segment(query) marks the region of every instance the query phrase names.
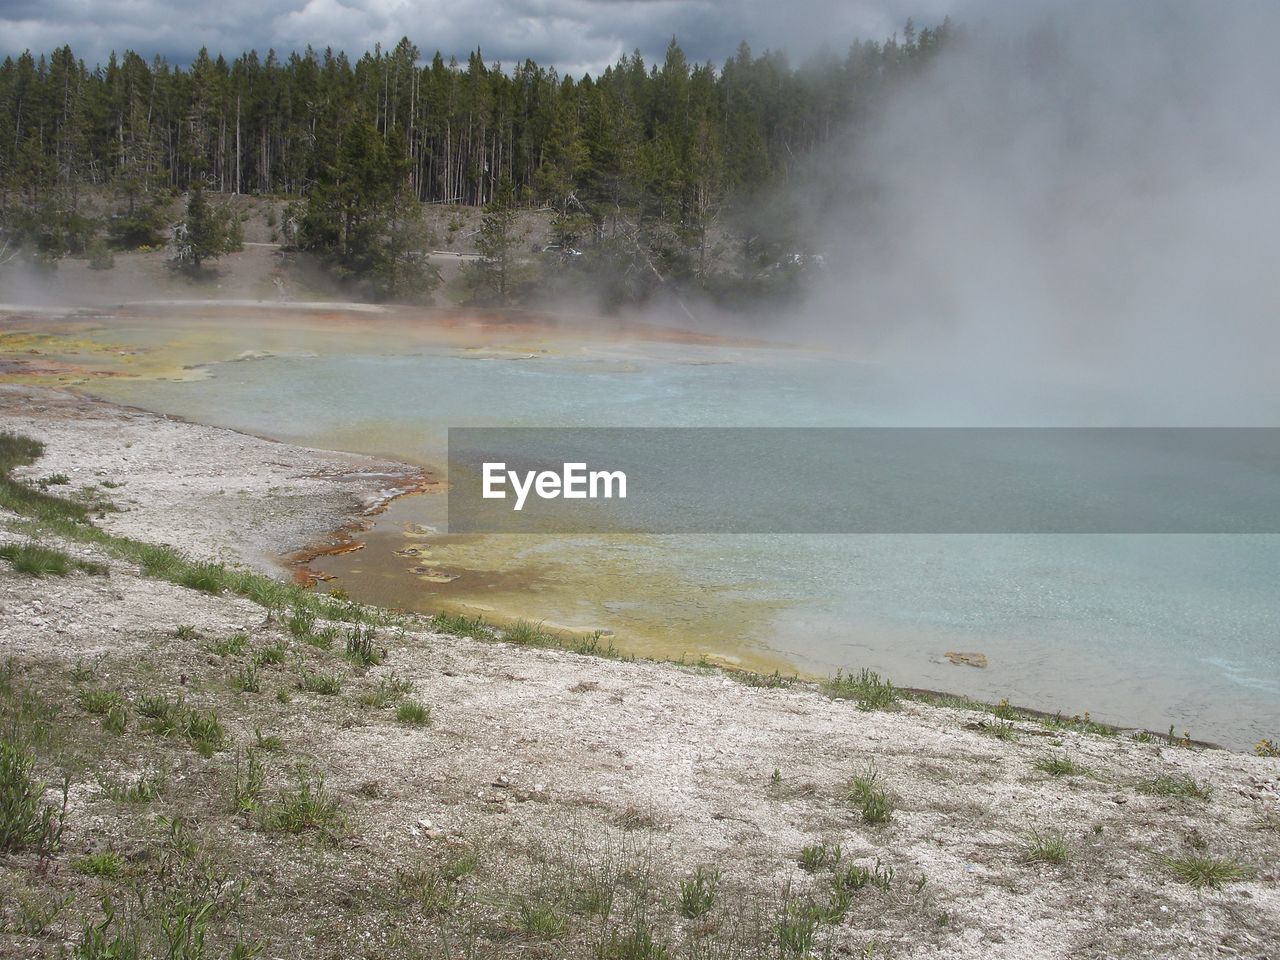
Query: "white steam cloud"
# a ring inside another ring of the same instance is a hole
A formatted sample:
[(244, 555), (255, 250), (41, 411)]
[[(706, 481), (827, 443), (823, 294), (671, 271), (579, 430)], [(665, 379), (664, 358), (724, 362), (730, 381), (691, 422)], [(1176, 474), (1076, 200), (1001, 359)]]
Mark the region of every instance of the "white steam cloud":
[(830, 267), (804, 318), (816, 336), (836, 337), (892, 365), (923, 365), (953, 375), (945, 390), (1055, 382), (1130, 395), (1139, 402), (1115, 417), (1146, 423), (1280, 424), (1276, 355), (1280, 335), (1280, 59), (1275, 52), (1280, 6), (1261, 3), (1087, 3), (969, 20), (962, 39), (889, 101), (884, 114), (855, 132), (823, 166), (838, 175), (820, 177), (820, 195), (838, 197), (819, 231)]

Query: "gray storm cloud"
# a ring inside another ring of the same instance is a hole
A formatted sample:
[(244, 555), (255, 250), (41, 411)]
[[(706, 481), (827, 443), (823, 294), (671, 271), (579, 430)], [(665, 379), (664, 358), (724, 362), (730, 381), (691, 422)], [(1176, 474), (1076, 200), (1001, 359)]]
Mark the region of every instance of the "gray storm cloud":
[(111, 51), (135, 50), (147, 57), (160, 53), (178, 63), (187, 63), (201, 46), (232, 56), (247, 49), (289, 51), (307, 47), (343, 49), (355, 57), (379, 43), (389, 48), (405, 35), (429, 57), (435, 50), (462, 58), (479, 46), (487, 60), (511, 64), (530, 58), (568, 73), (597, 72), (638, 48), (649, 60), (660, 58), (671, 36), (678, 36), (691, 60), (723, 62), (744, 39), (757, 49), (785, 49), (801, 57), (825, 41), (840, 50), (857, 37), (883, 37), (900, 27), (907, 16), (940, 16), (954, 5), (953, 0), (867, 0), (837, 4), (807, 0), (785, 5), (757, 0), (261, 0), (231, 0), (216, 4), (153, 0), (0, 0), (0, 54), (50, 50), (67, 43), (90, 64), (104, 62)]
[(1000, 19), (993, 8), (923, 76), (891, 99), (878, 121), (857, 130), (818, 166), (814, 188), (821, 197), (838, 197), (818, 231), (832, 267), (803, 319), (811, 332), (837, 337), (893, 364), (920, 364), (940, 371), (947, 390), (992, 391), (999, 382), (1085, 384), (1138, 398), (1130, 415), (1151, 422), (1280, 422), (1275, 396), (1275, 354), (1280, 342), (1280, 279), (1276, 240), (1280, 214), (1280, 63), (1272, 44), (1280, 18), (1276, 5), (1164, 3), (1054, 5)]

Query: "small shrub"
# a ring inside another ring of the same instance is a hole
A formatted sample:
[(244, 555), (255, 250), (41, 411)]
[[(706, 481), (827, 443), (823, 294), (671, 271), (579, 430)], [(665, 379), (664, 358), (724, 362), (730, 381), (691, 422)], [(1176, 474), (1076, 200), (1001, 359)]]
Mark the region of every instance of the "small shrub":
[(1024, 849), (1023, 858), (1025, 862), (1044, 862), (1056, 864), (1063, 864), (1067, 862), (1070, 856), (1069, 846), (1065, 837), (1060, 831), (1033, 831), (1029, 837)]
[(847, 675), (840, 671), (825, 683), (826, 692), (832, 699), (847, 700), (854, 700), (860, 710), (887, 710), (895, 707), (900, 698), (900, 692), (890, 681), (881, 678), (878, 673), (864, 668), (857, 676)]
[(873, 767), (869, 767), (863, 774), (854, 778), (850, 793), (851, 799), (860, 804), (864, 822), (873, 825), (887, 824), (892, 818), (893, 806), (886, 793), (877, 783), (879, 774)]
[(14, 851), (34, 846), (43, 856), (57, 847), (60, 841), (70, 780), (64, 780), (62, 809), (41, 803), (47, 785), (34, 778), (35, 755), (7, 737), (0, 741), (0, 852)]
[(284, 664), (287, 654), (287, 648), (282, 641), (277, 643), (261, 648), (254, 654), (254, 664), (261, 666)]
[(1280, 741), (1274, 741), (1269, 738), (1265, 738), (1258, 741), (1255, 747), (1255, 754), (1260, 757), (1276, 758), (1280, 756)]
[(784, 911), (778, 923), (776, 932), (779, 952), (782, 957), (806, 957), (811, 955), (815, 944), (819, 923), (822, 918), (821, 908), (815, 909), (813, 905), (802, 905), (790, 902)]
[(297, 775), (298, 783), (296, 789), (283, 795), (263, 809), (261, 819), (263, 829), (291, 834), (300, 834), (311, 830), (333, 839), (343, 828), (344, 820), (338, 802), (324, 787), (322, 776), (303, 767), (299, 767)]
[(230, 682), (233, 689), (243, 693), (261, 693), (261, 683), (256, 663), (249, 663), (243, 667), (232, 676)]
[(296, 638), (304, 640), (310, 637), (314, 630), (316, 619), (316, 614), (311, 608), (303, 606), (294, 606), (287, 622), (287, 627), (290, 633)]
[(180, 624), (175, 629), (174, 634), (177, 639), (188, 640), (195, 639), (197, 635), (196, 629), (193, 625), (185, 624)]
[(103, 725), (104, 729), (116, 735), (121, 735), (125, 732), (128, 722), (128, 712), (126, 706), (122, 703), (118, 703), (111, 706), (103, 718)]
[(102, 851), (86, 855), (73, 862), (74, 869), (82, 875), (112, 878), (119, 875), (123, 867), (123, 860), (113, 851)]
[(252, 813), (257, 807), (266, 779), (266, 771), (258, 756), (255, 748), (251, 747), (242, 753), (237, 750), (233, 775), (231, 812), (238, 813)]
[(163, 784), (159, 777), (148, 777), (142, 774), (135, 782), (128, 784), (108, 783), (103, 785), (103, 792), (108, 798), (117, 803), (138, 804), (149, 803), (159, 798)]
[(400, 678), (393, 674), (390, 678), (383, 679), (371, 690), (366, 690), (359, 695), (358, 701), (361, 705), (381, 709), (398, 702), (405, 696), (413, 691), (413, 685), (410, 681)]
[(428, 726), (431, 721), (431, 707), (415, 702), (407, 702), (402, 704), (397, 708), (396, 715), (397, 722), (414, 726)]
[(343, 684), (342, 678), (335, 674), (314, 672), (304, 669), (299, 676), (298, 687), (301, 691), (330, 696), (340, 694)]
[(243, 653), (248, 646), (249, 638), (248, 634), (242, 631), (233, 634), (227, 639), (219, 641), (212, 646), (212, 652), (221, 657), (232, 656), (237, 656)]
[(441, 632), (453, 635), (481, 639), (490, 639), (493, 635), (493, 631), (480, 616), (470, 618), (458, 615), (440, 613), (433, 616), (433, 626)]
[(346, 657), (356, 665), (366, 667), (380, 664), (385, 657), (386, 651), (378, 648), (375, 643), (376, 637), (376, 628), (363, 624), (354, 624), (348, 634), (346, 645)]
[(799, 864), (804, 871), (814, 873), (828, 866), (835, 867), (841, 858), (841, 849), (839, 845), (830, 847), (825, 843), (805, 846), (802, 850), (799, 859)]
[(123, 698), (118, 692), (93, 689), (85, 689), (80, 691), (79, 698), (79, 703), (82, 709), (89, 713), (100, 716), (106, 716), (114, 706), (123, 706)]
[(710, 912), (715, 903), (720, 875), (719, 870), (708, 870), (700, 865), (689, 878), (680, 882), (680, 897), (679, 906), (681, 915), (688, 919), (696, 919)]
[(1163, 858), (1166, 866), (1179, 880), (1197, 888), (1210, 887), (1218, 890), (1226, 883), (1247, 878), (1248, 871), (1234, 862), (1194, 853), (1181, 856)]

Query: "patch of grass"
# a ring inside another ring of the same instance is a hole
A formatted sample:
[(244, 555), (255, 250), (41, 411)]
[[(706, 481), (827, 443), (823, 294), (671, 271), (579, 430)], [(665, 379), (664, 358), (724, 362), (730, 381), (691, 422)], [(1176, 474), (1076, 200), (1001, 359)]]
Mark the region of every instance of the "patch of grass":
[(1210, 800), (1213, 791), (1208, 785), (1200, 783), (1188, 775), (1159, 775), (1136, 783), (1134, 788), (1138, 793), (1146, 795), (1202, 800)]
[(296, 789), (279, 795), (277, 800), (265, 806), (261, 812), (261, 825), (268, 831), (296, 834), (313, 831), (333, 840), (344, 830), (345, 820), (337, 800), (325, 789), (321, 775), (303, 766), (298, 768)]
[(838, 671), (836, 675), (824, 682), (823, 687), (829, 698), (841, 700), (854, 700), (860, 710), (886, 710), (895, 708), (901, 696), (900, 692), (889, 680), (881, 678), (878, 673), (864, 668), (856, 676)]
[(854, 777), (850, 792), (850, 798), (860, 805), (864, 822), (874, 826), (888, 823), (892, 818), (893, 806), (885, 790), (878, 785), (879, 774), (874, 767), (868, 767), (864, 773)]
[(604, 642), (604, 635), (598, 631), (587, 637), (570, 640), (567, 645), (571, 651), (587, 656), (600, 657), (610, 659), (629, 659), (627, 655), (623, 653), (616, 647), (612, 638)]
[(843, 869), (835, 872), (832, 879), (833, 890), (854, 893), (870, 886), (886, 891), (890, 889), (896, 872), (892, 866), (885, 866), (878, 858), (873, 866), (864, 866), (857, 864), (850, 864)]
[(60, 522), (74, 524), (86, 522), (88, 510), (85, 506), (61, 497), (53, 496), (12, 478), (10, 474), (14, 468), (33, 464), (44, 452), (44, 444), (38, 440), (3, 430), (0, 434), (0, 506), (43, 523)]
[(429, 726), (431, 721), (431, 708), (418, 702), (407, 702), (401, 704), (396, 711), (396, 720), (400, 723), (413, 726)]
[(523, 646), (547, 646), (556, 645), (558, 636), (544, 629), (542, 622), (536, 623), (521, 619), (516, 621), (502, 632), (502, 639), (510, 643)]
[(210, 648), (212, 652), (221, 657), (238, 656), (246, 650), (249, 642), (249, 635), (243, 631), (239, 631), (227, 638), (213, 644)]
[(478, 871), (481, 863), (481, 857), (478, 849), (474, 847), (469, 847), (451, 858), (441, 869), (441, 875), (447, 879), (455, 882)]
[(279, 752), (283, 750), (283, 741), (278, 735), (264, 735), (261, 727), (255, 727), (255, 749), (265, 752)]
[(401, 678), (394, 674), (390, 677), (380, 680), (373, 689), (362, 692), (357, 699), (360, 704), (364, 706), (381, 709), (398, 702), (414, 690), (412, 682)]
[(35, 754), (21, 745), (10, 732), (0, 739), (0, 852), (9, 852), (34, 847), (43, 857), (58, 847), (65, 819), (69, 779), (64, 779), (62, 809), (42, 802), (48, 784), (34, 779)]
[(1249, 871), (1233, 861), (1216, 858), (1197, 853), (1191, 853), (1176, 857), (1162, 857), (1165, 866), (1180, 880), (1196, 888), (1208, 887), (1219, 890), (1226, 883), (1244, 879), (1249, 876)]
[(191, 640), (196, 638), (198, 634), (194, 625), (186, 624), (179, 624), (174, 631), (175, 638), (183, 640)]
[(982, 723), (978, 725), (979, 732), (1003, 741), (1012, 742), (1018, 740), (1018, 731), (1014, 723), (1010, 721), (998, 721), (991, 723)]
[(210, 756), (223, 747), (225, 740), (225, 731), (215, 712), (204, 712), (194, 709), (188, 709), (183, 716), (180, 728), (182, 734), (202, 756)]
[(70, 478), (65, 473), (55, 473), (36, 480), (36, 485), (42, 488), (46, 488), (49, 486), (58, 486), (69, 485), (71, 482)]
[(716, 901), (720, 874), (719, 870), (709, 870), (699, 865), (690, 877), (680, 882), (679, 910), (682, 916), (688, 919), (700, 918), (712, 910)]
[(479, 616), (471, 617), (442, 613), (438, 613), (432, 617), (433, 626), (438, 631), (456, 636), (469, 637), (475, 639), (493, 639), (493, 629), (484, 622), (483, 618)]
[(149, 777), (141, 775), (131, 783), (123, 784), (112, 782), (102, 784), (103, 794), (116, 803), (141, 804), (149, 803), (160, 798), (164, 780), (160, 777)]
[(558, 912), (553, 903), (541, 898), (519, 897), (516, 902), (516, 920), (521, 930), (528, 935), (545, 939), (554, 939), (562, 936), (567, 932), (568, 924), (564, 917)]
[(280, 641), (261, 648), (256, 651), (253, 658), (254, 663), (259, 666), (278, 665), (285, 663), (287, 655), (287, 646)]
[(1065, 835), (1058, 831), (1033, 831), (1029, 836), (1023, 849), (1023, 861), (1028, 862), (1043, 862), (1057, 864), (1065, 864), (1070, 858), (1070, 849)]
[(823, 915), (821, 908), (815, 909), (813, 904), (800, 904), (793, 902), (786, 905), (777, 923), (776, 932), (778, 950), (781, 957), (785, 958), (810, 956), (815, 946), (819, 923)]
[(113, 707), (124, 705), (123, 697), (118, 692), (95, 689), (82, 689), (78, 698), (80, 706), (88, 713), (100, 716), (106, 716)]
[(797, 681), (795, 676), (783, 676), (780, 672), (775, 670), (772, 674), (763, 674), (751, 671), (739, 670), (726, 670), (727, 676), (750, 687), (770, 689), (789, 688)]
[(348, 633), (346, 644), (346, 658), (358, 666), (367, 667), (381, 664), (386, 657), (386, 650), (378, 647), (375, 642), (377, 638), (376, 628), (365, 624), (354, 624)]
[(103, 718), (103, 726), (105, 730), (116, 735), (122, 735), (128, 727), (128, 711), (123, 702), (111, 705)]
[(1089, 772), (1087, 768), (1072, 761), (1067, 754), (1041, 756), (1032, 765), (1037, 769), (1055, 777), (1087, 775)]
[(316, 612), (309, 606), (298, 605), (293, 607), (286, 624), (288, 630), (296, 639), (305, 640), (310, 637), (314, 630), (316, 622)]
[(172, 579), (181, 586), (214, 595), (222, 594), (227, 588), (227, 568), (221, 564), (200, 561), (186, 563)]
[(101, 574), (106, 572), (106, 568), (101, 565), (78, 560), (62, 551), (33, 542), (27, 541), (22, 543), (0, 545), (0, 558), (8, 561), (16, 572), (38, 577), (53, 576), (65, 576), (77, 569), (90, 574)]
[(808, 845), (802, 848), (798, 861), (801, 868), (807, 872), (814, 873), (829, 866), (834, 868), (839, 862), (843, 853), (839, 845), (829, 846), (824, 842), (814, 845)]
[(634, 927), (624, 935), (614, 934), (607, 943), (602, 945), (601, 955), (608, 960), (670, 960), (670, 950), (662, 943), (654, 939), (648, 925), (641, 919), (637, 919)]
[(255, 748), (251, 747), (244, 751), (236, 753), (232, 785), (231, 808), (234, 813), (251, 813), (257, 809), (266, 780), (266, 770), (259, 757)]
[(339, 635), (339, 628), (331, 624), (306, 635), (303, 639), (307, 644), (321, 650), (331, 650)]
[(149, 719), (148, 728), (152, 733), (163, 736), (181, 735), (202, 755), (206, 757), (223, 748), (225, 741), (225, 731), (215, 712), (203, 712), (197, 709), (187, 707), (181, 698), (172, 700), (162, 695), (145, 695), (139, 699), (137, 706), (138, 712)]
[(251, 662), (240, 668), (230, 679), (230, 684), (234, 690), (244, 693), (261, 693), (261, 682), (257, 665)]
[(304, 669), (300, 674), (298, 680), (298, 688), (303, 691), (328, 696), (340, 694), (343, 684), (342, 678), (336, 674), (315, 672)]
[(124, 864), (123, 860), (112, 850), (91, 853), (73, 862), (73, 867), (79, 874), (107, 878), (114, 878), (122, 872)]

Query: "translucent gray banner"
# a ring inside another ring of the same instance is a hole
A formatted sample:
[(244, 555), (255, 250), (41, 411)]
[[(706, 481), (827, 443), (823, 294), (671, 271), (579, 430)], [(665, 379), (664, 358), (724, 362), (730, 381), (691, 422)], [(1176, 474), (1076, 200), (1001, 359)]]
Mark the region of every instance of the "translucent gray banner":
[(1265, 428), (456, 428), (449, 430), (449, 531), (460, 533), (1280, 533), (1280, 430)]

